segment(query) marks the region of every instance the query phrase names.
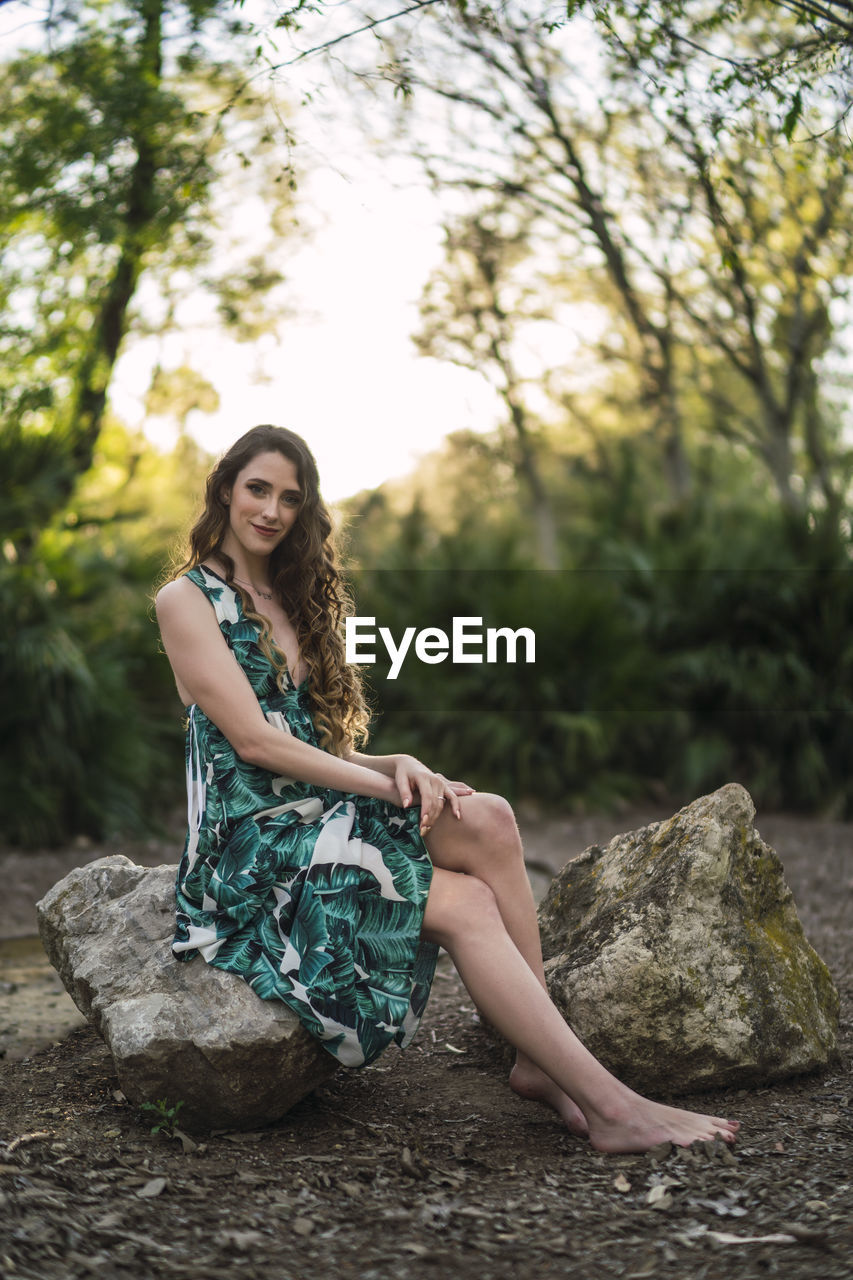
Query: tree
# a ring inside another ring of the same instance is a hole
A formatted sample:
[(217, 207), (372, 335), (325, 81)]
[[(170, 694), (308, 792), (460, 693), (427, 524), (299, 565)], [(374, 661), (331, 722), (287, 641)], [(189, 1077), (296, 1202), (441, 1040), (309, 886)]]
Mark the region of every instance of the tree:
[(421, 306), (422, 326), (414, 341), (423, 354), (446, 358), (491, 378), (506, 408), (508, 433), (504, 441), (504, 457), (516, 465), (522, 477), (536, 535), (536, 562), (540, 568), (553, 570), (559, 567), (556, 523), (551, 500), (542, 475), (537, 427), (526, 401), (524, 383), (513, 357), (514, 340), (522, 317), (534, 320), (540, 311), (529, 304), (531, 289), (516, 289), (511, 270), (519, 258), (527, 258), (526, 229), (502, 230), (500, 209), (492, 209), (458, 221), (445, 229), (445, 267), (434, 274), (425, 290)]
[(728, 114), (769, 95), (782, 109), (786, 131), (790, 136), (802, 114), (807, 99), (817, 93), (839, 97), (839, 121), (850, 108), (849, 75), (853, 53), (853, 6), (846, 0), (732, 0), (720, 5), (709, 5), (700, 0), (666, 0), (653, 6), (638, 0), (616, 0), (616, 4), (592, 0), (570, 0), (566, 7), (567, 18), (583, 10), (591, 13), (615, 56), (628, 56), (643, 63), (647, 74), (666, 83), (671, 67), (679, 68), (689, 59), (694, 65), (694, 83), (702, 83), (711, 100)]
[[(166, 790), (163, 777), (179, 778), (179, 749), (174, 770), (162, 764), (178, 723), (166, 706), (174, 697), (148, 614), (150, 590), (167, 548), (185, 519), (186, 493), (197, 490), (206, 461), (186, 438), (168, 463), (109, 417), (109, 389), (116, 361), (129, 336), (156, 337), (180, 323), (183, 299), (202, 296), (218, 328), (249, 338), (275, 322), (281, 274), (262, 240), (277, 246), (291, 234), (292, 173), (262, 97), (245, 84), (252, 53), (227, 0), (192, 0), (184, 6), (159, 0), (73, 0), (51, 11), (39, 46), (7, 58), (0, 81), (0, 509), (0, 600), (7, 625), (0, 648), (4, 838), (27, 843), (62, 840), (81, 830), (94, 835), (156, 820)], [(179, 417), (212, 396), (210, 384), (192, 369), (158, 369), (148, 399), (155, 410), (168, 400)], [(257, 230), (249, 258), (229, 204), (246, 198), (245, 178), (265, 203), (267, 230), (253, 213)], [(232, 226), (236, 249), (217, 225)]]
[[(692, 98), (688, 64), (672, 67), (665, 94), (649, 81), (638, 58), (625, 55), (615, 67), (608, 51), (591, 40), (590, 29), (547, 31), (539, 9), (509, 3), (501, 9), (472, 5), (432, 15), (434, 42), (417, 67), (409, 60), (390, 58), (383, 73), (408, 95), (405, 110), (431, 178), (445, 192), (465, 193), (468, 211), (491, 207), (497, 197), (562, 269), (576, 297), (585, 279), (588, 298), (616, 308), (620, 323), (604, 338), (609, 358), (621, 356), (640, 370), (639, 397), (659, 444), (674, 503), (688, 500), (692, 481), (683, 398), (699, 366), (706, 383), (726, 369), (728, 419), (720, 412), (689, 423), (689, 434), (723, 430), (759, 456), (773, 478), (781, 504), (798, 526), (817, 502), (836, 516), (844, 500), (844, 463), (831, 414), (818, 392), (821, 362), (833, 342), (833, 315), (846, 293), (853, 265), (849, 142), (838, 132), (800, 149), (785, 141), (786, 125), (767, 107), (750, 106), (730, 129), (720, 115), (710, 121)], [(448, 108), (439, 142), (436, 121), (441, 102)], [(812, 105), (808, 124), (818, 130), (820, 105)], [(428, 130), (418, 133), (419, 110), (429, 114)]]
[[(77, 477), (88, 469), (104, 417), (111, 375), (128, 330), (153, 325), (159, 332), (170, 325), (182, 289), (205, 287), (201, 272), (212, 248), (211, 221), (224, 181), (249, 162), (245, 152), (270, 157), (274, 141), (256, 95), (248, 92), (236, 63), (214, 52), (211, 31), (217, 26), (239, 46), (241, 26), (219, 0), (195, 0), (177, 11), (160, 0), (96, 0), (90, 4), (70, 3), (50, 13), (43, 46), (8, 60), (0, 85), (0, 173), (4, 195), (0, 207), (0, 364), (0, 459), (6, 478), (3, 531), (24, 557), (46, 520), (68, 500)], [(246, 269), (238, 263), (231, 270), (212, 274), (206, 281), (212, 308), (221, 302), (223, 318), (238, 326), (245, 304), (276, 287), (281, 273), (255, 271), (251, 296), (239, 282)], [(292, 196), (279, 159), (276, 170), (255, 179), (269, 201), (269, 218), (274, 225)], [(144, 319), (133, 308), (143, 277), (150, 291)]]

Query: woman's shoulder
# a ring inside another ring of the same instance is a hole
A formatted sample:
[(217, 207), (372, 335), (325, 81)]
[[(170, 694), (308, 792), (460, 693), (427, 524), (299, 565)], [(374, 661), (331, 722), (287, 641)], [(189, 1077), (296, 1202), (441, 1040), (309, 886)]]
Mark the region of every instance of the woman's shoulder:
[(155, 601), (158, 612), (164, 608), (172, 608), (180, 605), (182, 601), (195, 601), (201, 597), (197, 586), (187, 572), (163, 584), (156, 593)]
[(196, 599), (200, 592), (205, 595), (219, 595), (224, 589), (231, 591), (224, 577), (206, 564), (200, 564), (192, 567), (162, 585), (156, 593), (155, 599), (168, 602), (174, 599)]
[(160, 587), (155, 596), (155, 607), (158, 619), (195, 612), (209, 613), (210, 603), (202, 575), (195, 568), (167, 582)]
[(159, 619), (172, 616), (185, 616), (189, 613), (207, 612), (212, 604), (218, 623), (235, 623), (238, 619), (237, 597), (235, 592), (219, 574), (204, 565), (198, 565), (160, 587), (155, 598), (155, 608)]

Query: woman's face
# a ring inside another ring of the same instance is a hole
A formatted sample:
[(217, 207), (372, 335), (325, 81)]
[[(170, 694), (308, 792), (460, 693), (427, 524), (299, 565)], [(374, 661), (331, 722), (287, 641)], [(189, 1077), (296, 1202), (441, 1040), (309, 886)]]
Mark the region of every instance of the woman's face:
[(229, 505), (229, 526), (223, 541), (223, 550), (233, 558), (237, 546), (250, 556), (259, 557), (268, 556), (287, 536), (295, 524), (303, 498), (295, 463), (276, 450), (258, 454), (238, 474), (230, 491), (225, 490), (223, 496)]

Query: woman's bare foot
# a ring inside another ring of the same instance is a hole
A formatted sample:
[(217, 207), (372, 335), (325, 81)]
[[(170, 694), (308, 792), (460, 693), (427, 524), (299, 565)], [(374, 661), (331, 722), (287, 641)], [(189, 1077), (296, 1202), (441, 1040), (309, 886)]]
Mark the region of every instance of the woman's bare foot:
[(679, 1146), (689, 1146), (694, 1142), (719, 1138), (729, 1144), (734, 1144), (740, 1122), (695, 1113), (653, 1102), (633, 1093), (618, 1113), (605, 1116), (593, 1114), (589, 1117), (589, 1134), (592, 1147), (604, 1152), (623, 1153), (646, 1151), (662, 1142), (669, 1141)]
[(509, 1080), (511, 1088), (520, 1096), (528, 1100), (541, 1102), (553, 1108), (573, 1134), (584, 1137), (588, 1136), (589, 1131), (586, 1119), (577, 1104), (543, 1072), (532, 1064), (523, 1066), (516, 1064), (511, 1071)]

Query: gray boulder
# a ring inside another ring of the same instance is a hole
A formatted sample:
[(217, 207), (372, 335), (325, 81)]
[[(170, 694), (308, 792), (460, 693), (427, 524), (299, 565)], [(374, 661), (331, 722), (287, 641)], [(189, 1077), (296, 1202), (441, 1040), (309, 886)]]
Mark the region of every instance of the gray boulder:
[(281, 1002), (261, 1000), (241, 977), (209, 966), (199, 956), (188, 962), (176, 962), (169, 947), (174, 928), (174, 866), (139, 867), (123, 856), (110, 856), (72, 871), (37, 904), (40, 933), (47, 955), (80, 1010), (100, 1032), (111, 1051), (121, 1089), (134, 1104), (165, 1098), (172, 1104), (183, 1101), (178, 1120), (182, 1129), (251, 1128), (276, 1120), (333, 1073), (336, 1063)]
[(594, 845), (568, 864), (553, 881), (539, 909), (549, 989), (558, 1007), (587, 1046), (616, 1074), (641, 1091), (681, 1093), (715, 1087), (766, 1083), (827, 1066), (837, 1055), (839, 998), (827, 968), (806, 940), (779, 859), (754, 828), (754, 804), (742, 786), (731, 784), (695, 801), (668, 820), (614, 838), (605, 849)]

